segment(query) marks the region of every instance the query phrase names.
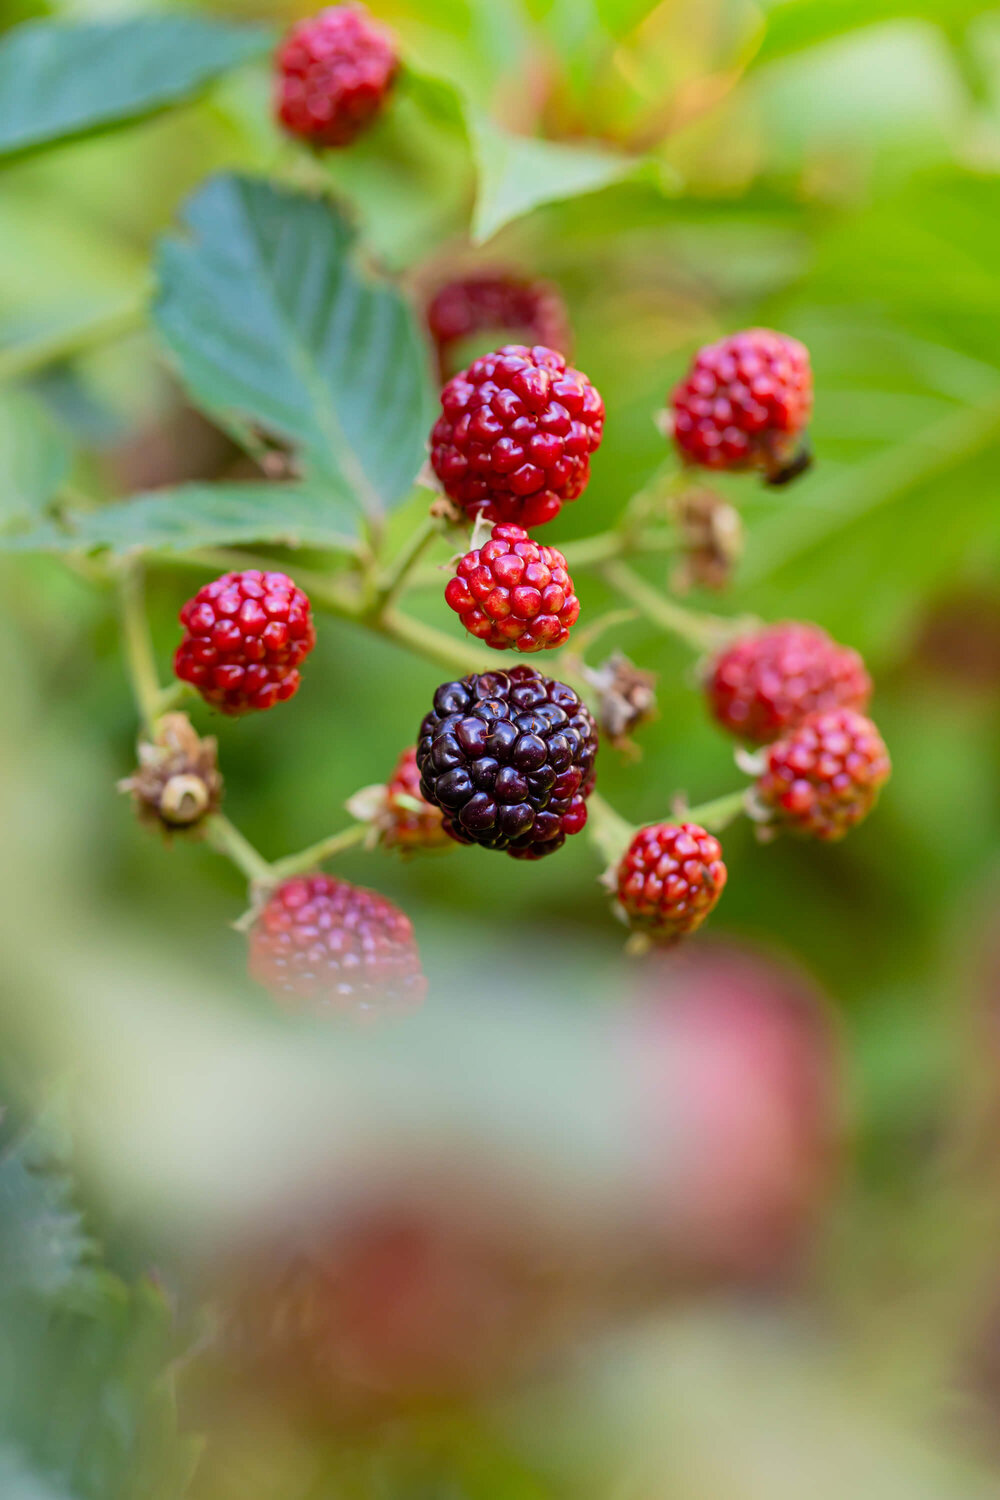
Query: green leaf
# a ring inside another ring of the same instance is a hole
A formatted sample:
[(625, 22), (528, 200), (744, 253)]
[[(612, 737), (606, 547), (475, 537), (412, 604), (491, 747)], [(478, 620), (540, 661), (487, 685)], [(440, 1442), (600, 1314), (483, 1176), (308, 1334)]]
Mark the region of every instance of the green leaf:
[(253, 179), (225, 175), (209, 182), (188, 203), (183, 219), (191, 237), (164, 241), (158, 260), (160, 290), (153, 315), (192, 396), (249, 448), (261, 432), (296, 451), (305, 472), (341, 499), (350, 499), (374, 516), (405, 498), (424, 460), (433, 407), (429, 359), (413, 314), (397, 290), (363, 273), (352, 260), (353, 234), (343, 217), (329, 202)]
[(593, 147), (578, 147), (510, 134), (482, 116), (475, 115), (471, 123), (480, 177), (473, 226), (473, 239), (481, 244), (493, 237), (502, 227), (542, 205), (592, 193), (644, 171), (644, 164), (633, 157)]
[(385, 266), (394, 270), (405, 268), (431, 254), (445, 239), (466, 232), (475, 173), (463, 106), (455, 88), (443, 80), (419, 73), (409, 66), (401, 72), (389, 107), (349, 151), (326, 153), (321, 164), (338, 193), (347, 200), (357, 215), (365, 243)]
[(19, 1296), (26, 1292), (50, 1295), (68, 1286), (80, 1271), (92, 1248), (82, 1228), (81, 1217), (73, 1205), (71, 1183), (52, 1156), (45, 1126), (38, 1124), (24, 1133), (0, 1154), (0, 1297)]
[(302, 544), (342, 551), (357, 549), (359, 515), (355, 507), (339, 495), (328, 495), (294, 484), (193, 484), (155, 491), (90, 511), (64, 516), (62, 527), (49, 522), (24, 533), (0, 538), (0, 548), (17, 551), (66, 551), (108, 549), (118, 554), (133, 551), (185, 552), (205, 547), (241, 543)]
[(766, 28), (754, 63), (769, 62), (865, 27), (898, 19), (910, 20), (919, 16), (947, 27), (964, 26), (984, 12), (980, 0), (773, 0), (766, 14)]
[(153, 17), (94, 23), (27, 22), (7, 33), (0, 42), (0, 158), (11, 157), (57, 142), (63, 142), (151, 115), (191, 97), (221, 73), (263, 53), (273, 44), (271, 34), (263, 28), (249, 28), (193, 16)]
[(0, 532), (11, 522), (23, 522), (41, 513), (67, 475), (70, 463), (70, 451), (60, 432), (38, 403), (24, 393), (9, 391), (0, 393)]
[[(53, 1300), (26, 1298), (9, 1313), (0, 1347), (0, 1429), (25, 1469), (48, 1483), (58, 1500), (69, 1494), (75, 1500), (180, 1500), (187, 1492), (197, 1454), (197, 1444), (178, 1435), (171, 1365), (178, 1352), (169, 1306), (161, 1290), (147, 1281), (131, 1289), (110, 1275), (103, 1275), (83, 1294)], [(50, 1500), (46, 1490), (39, 1491), (38, 1500)]]

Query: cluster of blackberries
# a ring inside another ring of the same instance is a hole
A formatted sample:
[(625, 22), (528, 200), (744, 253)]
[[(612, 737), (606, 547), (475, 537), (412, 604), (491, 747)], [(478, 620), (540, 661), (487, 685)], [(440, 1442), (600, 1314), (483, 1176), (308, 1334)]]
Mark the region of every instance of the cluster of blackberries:
[[(531, 653), (563, 646), (581, 610), (563, 553), (527, 535), (583, 493), (604, 431), (604, 403), (588, 377), (566, 363), (570, 334), (563, 301), (547, 284), (496, 272), (462, 277), (438, 289), (426, 316), (442, 367), (458, 342), (486, 329), (527, 331), (531, 345), (510, 344), (475, 360), (445, 383), (430, 441), (431, 465), (444, 492), (472, 522), (493, 522), (490, 536), (458, 559), (444, 596), (469, 632), (492, 649)], [(371, 824), (371, 838), (406, 853), (458, 842), (537, 861), (585, 826), (594, 779), (599, 730), (575, 689), (523, 664), (445, 683), (387, 783), (357, 795), (350, 807)], [(757, 752), (756, 783), (745, 799), (747, 810), (764, 822), (826, 840), (838, 838), (868, 813), (890, 771), (885, 745), (865, 713), (872, 686), (860, 656), (811, 624), (785, 623), (745, 633), (708, 664), (704, 689), (715, 720)], [(251, 971), (273, 991), (301, 1006), (362, 1011), (418, 1003), (425, 987), (410, 923), (389, 901), (317, 873), (286, 881), (270, 894), (250, 932)], [(808, 353), (796, 339), (754, 328), (703, 347), (672, 396), (669, 425), (682, 463), (711, 469), (758, 470), (770, 484), (784, 482), (805, 468), (813, 388)], [(210, 582), (183, 607), (175, 673), (226, 715), (267, 709), (297, 692), (300, 665), (315, 643), (309, 600), (289, 577), (251, 569)], [(295, 25), (277, 53), (277, 115), (286, 128), (318, 148), (347, 146), (384, 106), (400, 64), (393, 41), (358, 5), (342, 5)], [(727, 879), (717, 837), (691, 820), (634, 829), (610, 876), (621, 914), (648, 938), (667, 944), (697, 928), (717, 903)], [(163, 819), (161, 753), (143, 794)], [(216, 779), (203, 804), (213, 809), (222, 785)]]

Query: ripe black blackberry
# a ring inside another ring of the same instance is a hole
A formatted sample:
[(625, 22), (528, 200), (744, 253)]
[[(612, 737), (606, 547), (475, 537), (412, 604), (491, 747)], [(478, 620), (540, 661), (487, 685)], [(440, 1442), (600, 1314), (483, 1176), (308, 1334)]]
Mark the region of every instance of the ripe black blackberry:
[(445, 830), (457, 841), (503, 851), (516, 858), (539, 859), (553, 852), (587, 823), (586, 800), (594, 786), (598, 733), (592, 715), (571, 687), (546, 677), (528, 665), (518, 665), (505, 672), (477, 674), (438, 687), (432, 711), (424, 718), (417, 747), (422, 796), (443, 811)]

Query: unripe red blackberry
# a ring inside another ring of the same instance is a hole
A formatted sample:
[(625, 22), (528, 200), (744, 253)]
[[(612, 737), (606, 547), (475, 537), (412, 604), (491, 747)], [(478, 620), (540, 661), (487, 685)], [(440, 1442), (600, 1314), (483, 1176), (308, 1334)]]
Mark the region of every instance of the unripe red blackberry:
[(581, 609), (563, 555), (555, 548), (535, 543), (523, 528), (509, 523), (493, 526), (490, 541), (464, 555), (457, 564), (456, 575), (445, 588), (445, 601), (459, 615), (466, 630), (492, 648), (532, 652), (564, 645)]
[(290, 578), (280, 572), (249, 571), (225, 574), (204, 587), (182, 607), (179, 618), (186, 632), (175, 654), (174, 669), (178, 678), (194, 685), (205, 700), (224, 713), (234, 716), (269, 708), (292, 697), (300, 686), (299, 666), (314, 646), (315, 636), (309, 600)]
[(812, 411), (812, 378), (808, 352), (799, 341), (764, 328), (743, 331), (698, 350), (686, 379), (676, 387), (671, 397), (673, 435), (684, 462), (718, 470), (760, 469), (770, 483), (785, 483), (809, 465), (802, 439)]
[(276, 55), (276, 115), (286, 130), (319, 148), (346, 147), (364, 130), (383, 107), (399, 67), (395, 44), (388, 32), (374, 23), (363, 5), (348, 4), (329, 7), (293, 26)]
[(738, 640), (716, 658), (705, 686), (711, 713), (722, 726), (749, 743), (770, 743), (810, 714), (840, 707), (865, 709), (873, 687), (860, 654), (835, 642), (818, 626), (800, 623), (785, 623), (769, 626)]
[(761, 808), (773, 823), (802, 834), (829, 841), (838, 839), (869, 814), (892, 770), (887, 749), (873, 722), (853, 709), (841, 708), (810, 715), (784, 738), (767, 748), (764, 770), (756, 782), (756, 795)]
[(254, 922), (249, 935), (249, 975), (293, 1009), (319, 1012), (340, 1012), (356, 1016), (409, 1011), (421, 1003), (427, 990), (410, 919), (384, 896), (319, 872), (286, 880), (275, 889)]
[(434, 707), (422, 723), (417, 752), (423, 796), (443, 810), (445, 830), (457, 841), (506, 852), (516, 858), (538, 859), (560, 848), (568, 835), (580, 832), (587, 820), (586, 800), (594, 786), (598, 734), (592, 715), (571, 687), (546, 677), (527, 665), (516, 665), (507, 672), (473, 674), (460, 681), (443, 684), (435, 694)]
[(549, 283), (496, 273), (479, 273), (452, 281), (438, 289), (427, 310), (428, 327), (437, 349), (440, 368), (444, 373), (450, 354), (458, 343), (478, 333), (501, 332), (529, 334), (532, 342), (569, 354), (571, 337), (565, 305), (558, 290)]
[(405, 853), (421, 849), (448, 847), (451, 841), (443, 826), (442, 814), (439, 808), (432, 805), (422, 796), (420, 788), (420, 773), (416, 759), (416, 747), (408, 747), (400, 756), (392, 776), (386, 787), (386, 800), (383, 827), (383, 843), (389, 847), (394, 847)]
[(509, 345), (478, 360), (447, 383), (441, 394), (442, 413), (431, 434), (431, 463), (447, 495), (473, 516), (531, 527), (554, 519), (564, 502), (580, 497), (589, 480), (591, 455), (601, 445), (605, 409), (599, 394), (584, 374), (567, 367), (564, 357), (549, 347)]
[(719, 841), (695, 823), (663, 823), (640, 828), (618, 865), (616, 886), (619, 905), (629, 924), (660, 943), (670, 943), (698, 929), (718, 902), (728, 876)]

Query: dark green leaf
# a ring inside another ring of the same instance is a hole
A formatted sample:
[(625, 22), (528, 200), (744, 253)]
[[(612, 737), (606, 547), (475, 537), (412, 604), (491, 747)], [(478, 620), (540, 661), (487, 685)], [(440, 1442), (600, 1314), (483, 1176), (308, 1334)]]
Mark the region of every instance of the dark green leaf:
[(377, 515), (407, 495), (423, 460), (432, 416), (432, 391), (427, 353), (410, 308), (395, 289), (364, 274), (352, 261), (353, 236), (342, 215), (326, 201), (251, 179), (226, 176), (213, 179), (188, 203), (184, 217), (191, 238), (166, 240), (160, 251), (156, 322), (193, 397), (249, 447), (261, 432), (288, 445), (300, 456), (303, 468), (327, 489)]
[(304, 544), (341, 551), (354, 551), (358, 542), (358, 511), (339, 495), (325, 495), (294, 484), (193, 484), (154, 492), (64, 518), (63, 527), (50, 523), (0, 539), (0, 547), (18, 551), (62, 551), (109, 549), (117, 554), (135, 550), (183, 552), (209, 546), (259, 542), (288, 545)]
[(0, 157), (12, 157), (45, 145), (68, 140), (157, 113), (194, 95), (222, 72), (265, 52), (273, 41), (269, 32), (191, 15), (151, 17), (92, 23), (29, 22), (7, 33), (0, 43)]

